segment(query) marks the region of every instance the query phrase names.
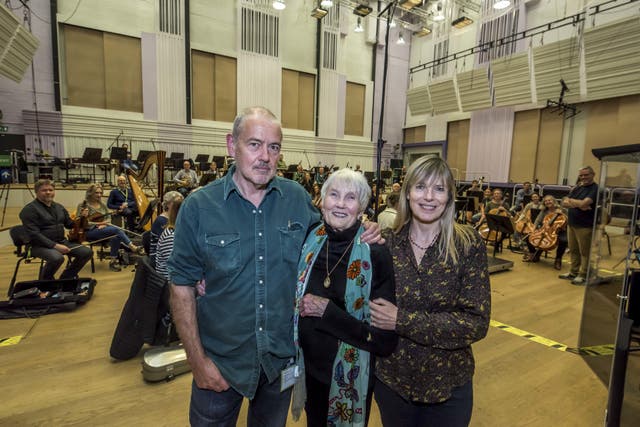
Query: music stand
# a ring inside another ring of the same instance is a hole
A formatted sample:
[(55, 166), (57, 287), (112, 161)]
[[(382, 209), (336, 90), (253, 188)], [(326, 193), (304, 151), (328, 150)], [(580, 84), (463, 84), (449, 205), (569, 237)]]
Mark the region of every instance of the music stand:
[(212, 161), (216, 163), (217, 168), (221, 169), (224, 167), (225, 157), (223, 156), (213, 156), (212, 159)]
[(530, 217), (532, 222), (535, 222), (537, 218), (542, 210), (543, 209), (532, 208), (528, 211), (530, 212)]
[(209, 156), (208, 154), (197, 154), (194, 163), (198, 165), (198, 166), (201, 171), (207, 169), (208, 169), (209, 165), (208, 166)]
[[(496, 237), (494, 241), (494, 250), (493, 254), (494, 258), (495, 258), (497, 250), (502, 251), (502, 242), (506, 236), (510, 239), (510, 237), (514, 232), (513, 225), (510, 218), (511, 217), (492, 214), (486, 214), (487, 225), (490, 231), (492, 230), (496, 232)], [(489, 240), (487, 238), (487, 243)]]
[(139, 164), (137, 165), (142, 165), (146, 160), (149, 155), (155, 151), (141, 150), (138, 153), (137, 160), (135, 161)]
[(455, 207), (456, 217), (458, 218), (458, 222), (464, 224), (466, 223), (466, 213), (469, 209), (468, 208), (468, 204), (470, 201), (470, 199), (466, 197), (460, 197), (454, 201)]
[(287, 172), (291, 172), (293, 173), (297, 172), (297, 169), (298, 165), (296, 164), (290, 164), (289, 166), (288, 164)]
[(112, 160), (114, 160), (123, 161), (127, 159), (127, 148), (121, 147), (111, 147), (110, 158)]
[(102, 149), (98, 148), (91, 148), (87, 147), (84, 151), (83, 155), (81, 159), (81, 163), (96, 163), (100, 162), (102, 153)]

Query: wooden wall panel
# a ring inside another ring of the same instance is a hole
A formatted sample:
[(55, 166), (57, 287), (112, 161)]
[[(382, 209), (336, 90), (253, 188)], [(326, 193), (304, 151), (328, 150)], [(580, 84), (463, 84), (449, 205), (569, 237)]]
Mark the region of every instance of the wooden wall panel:
[(408, 128), (403, 129), (403, 136), (404, 138), (403, 143), (406, 144), (425, 142), (426, 129), (426, 125), (414, 127)]
[(618, 106), (619, 102), (617, 98), (588, 102), (589, 108), (585, 141), (582, 165), (590, 165), (599, 173), (599, 161), (592, 155), (591, 149), (596, 148), (619, 145), (617, 142), (618, 128)]
[(192, 50), (192, 115), (194, 119), (214, 120), (215, 116), (214, 112), (215, 88), (214, 82), (215, 64), (214, 56), (208, 53)]
[(547, 110), (541, 110), (536, 160), (534, 174), (529, 180), (536, 179), (541, 183), (557, 183), (559, 178), (558, 175), (560, 164), (561, 151), (563, 134), (563, 129), (565, 121), (564, 117), (556, 112), (551, 112)]
[(540, 118), (540, 112), (536, 109), (516, 112), (514, 118), (514, 125), (509, 175), (510, 180), (517, 183), (532, 180), (535, 172), (535, 165), (537, 156), (537, 152)]
[(315, 95), (315, 75), (307, 73), (299, 73), (299, 92), (298, 121), (298, 129), (313, 131), (314, 129), (314, 113), (315, 109), (314, 105)]
[(139, 112), (143, 112), (142, 87), (141, 45), (140, 39), (106, 32), (103, 35), (104, 47), (105, 87), (106, 109)]
[(297, 100), (299, 99), (299, 83), (298, 72), (293, 70), (283, 69), (282, 72), (282, 105), (281, 118), (282, 126), (286, 128), (297, 128), (298, 124), (298, 113), (299, 109)]
[(66, 98), (65, 103), (69, 105), (98, 108), (105, 108), (105, 74), (103, 41), (102, 32), (79, 27), (64, 25), (66, 76)]
[(619, 116), (617, 129), (618, 131), (617, 145), (637, 144), (640, 143), (640, 95), (632, 95), (619, 98)]
[(233, 122), (237, 113), (237, 62), (235, 58), (228, 57), (224, 56), (216, 55), (215, 58), (214, 88), (215, 120), (229, 122)]
[(447, 132), (447, 155), (446, 160), (450, 168), (460, 170), (459, 179), (465, 179), (464, 173), (467, 168), (467, 160), (469, 140), (470, 119), (449, 122)]
[(346, 135), (363, 136), (364, 120), (364, 106), (366, 89), (365, 85), (349, 82), (348, 81), (346, 86), (345, 109), (345, 125), (344, 134)]

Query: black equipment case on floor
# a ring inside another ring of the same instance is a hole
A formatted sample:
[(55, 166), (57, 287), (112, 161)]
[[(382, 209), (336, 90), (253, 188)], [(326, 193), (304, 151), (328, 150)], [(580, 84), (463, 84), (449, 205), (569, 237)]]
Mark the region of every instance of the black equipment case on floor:
[(0, 318), (36, 317), (41, 315), (64, 311), (71, 311), (90, 300), (97, 282), (91, 278), (79, 278), (75, 279), (51, 280), (40, 280), (20, 282), (16, 283), (10, 293), (8, 301), (0, 301)]

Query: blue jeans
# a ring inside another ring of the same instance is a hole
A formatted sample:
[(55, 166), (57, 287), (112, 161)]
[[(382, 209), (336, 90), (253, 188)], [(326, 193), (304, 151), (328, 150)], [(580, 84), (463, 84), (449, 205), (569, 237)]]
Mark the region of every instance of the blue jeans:
[[(235, 427), (243, 400), (243, 396), (232, 388), (222, 392), (218, 392), (198, 388), (194, 381), (192, 385), (192, 392), (190, 406), (190, 424), (195, 427), (205, 426), (218, 427)], [(280, 393), (280, 378), (269, 384), (265, 374), (261, 373), (257, 390), (254, 398), (250, 400), (247, 421), (248, 427), (285, 427), (291, 398), (291, 388)]]
[(469, 425), (471, 417), (473, 404), (473, 388), (471, 380), (465, 384), (452, 390), (451, 398), (443, 402), (430, 404), (407, 401), (386, 385), (380, 381), (376, 380), (374, 396), (380, 410), (383, 427), (443, 427), (465, 427)]
[(95, 241), (113, 236), (110, 240), (110, 257), (118, 257), (118, 251), (121, 245), (129, 246), (131, 244), (131, 240), (126, 235), (124, 231), (112, 225), (108, 225), (100, 229), (96, 227), (87, 231), (85, 235), (88, 241)]

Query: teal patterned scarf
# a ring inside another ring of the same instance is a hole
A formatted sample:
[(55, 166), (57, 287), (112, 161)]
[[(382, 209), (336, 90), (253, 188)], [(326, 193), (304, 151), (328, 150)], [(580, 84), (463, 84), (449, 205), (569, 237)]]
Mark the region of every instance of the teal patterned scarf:
[[(367, 391), (370, 368), (369, 364), (370, 358), (369, 353), (341, 341), (333, 365), (333, 374), (329, 396), (327, 425), (331, 427), (336, 426), (364, 426), (366, 418), (366, 409)], [(345, 306), (348, 313), (360, 321), (370, 322), (369, 300), (372, 271), (369, 246), (359, 240), (364, 229), (360, 226), (354, 238), (354, 245), (351, 251), (346, 274)], [(300, 303), (305, 292), (312, 268), (327, 237), (324, 223), (312, 231), (304, 244), (299, 262), (294, 323), (294, 339), (297, 351), (297, 363), (303, 381), (304, 379), (304, 356), (299, 344), (298, 328)], [(304, 391), (300, 391), (300, 386), (304, 390), (304, 384), (296, 384), (292, 409), (294, 417), (299, 416), (304, 402)]]

